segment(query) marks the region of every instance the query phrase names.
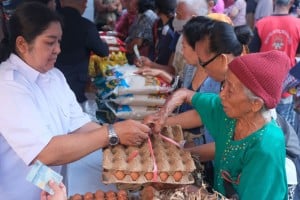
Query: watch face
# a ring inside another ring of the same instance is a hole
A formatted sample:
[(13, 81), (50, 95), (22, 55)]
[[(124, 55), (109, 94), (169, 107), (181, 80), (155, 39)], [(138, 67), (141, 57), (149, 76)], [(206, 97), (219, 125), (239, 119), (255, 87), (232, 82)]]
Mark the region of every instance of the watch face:
[(120, 142), (119, 141), (118, 137), (117, 137), (114, 136), (110, 137), (109, 141), (110, 145), (116, 145)]

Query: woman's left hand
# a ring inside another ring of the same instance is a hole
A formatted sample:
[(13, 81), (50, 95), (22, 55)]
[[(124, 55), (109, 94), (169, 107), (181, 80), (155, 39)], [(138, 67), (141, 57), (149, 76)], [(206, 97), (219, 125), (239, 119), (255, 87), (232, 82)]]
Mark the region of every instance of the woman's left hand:
[(157, 132), (155, 133), (160, 132), (161, 128), (165, 125), (166, 121), (169, 116), (175, 109), (176, 108), (184, 103), (191, 103), (192, 96), (196, 93), (195, 92), (184, 88), (181, 88), (173, 93), (167, 100), (162, 108), (156, 113), (152, 115), (148, 116), (144, 119), (144, 123), (147, 124), (153, 124), (153, 126), (152, 131)]

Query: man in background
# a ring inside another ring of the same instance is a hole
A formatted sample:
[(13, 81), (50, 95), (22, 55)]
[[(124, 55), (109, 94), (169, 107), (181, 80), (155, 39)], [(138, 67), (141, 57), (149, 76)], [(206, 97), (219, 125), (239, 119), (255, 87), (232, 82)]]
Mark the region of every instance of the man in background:
[(82, 15), (86, 7), (87, 0), (61, 0), (61, 7), (63, 7), (57, 11), (62, 15), (64, 21), (63, 34), (61, 44), (61, 52), (58, 57), (55, 66), (61, 70), (65, 76), (69, 85), (74, 92), (79, 103), (84, 103), (87, 99), (85, 92), (86, 86), (89, 81), (88, 70), (89, 59), (92, 52), (100, 56), (108, 56), (109, 52), (108, 49), (108, 45), (101, 40), (98, 32), (94, 23), (83, 17)]

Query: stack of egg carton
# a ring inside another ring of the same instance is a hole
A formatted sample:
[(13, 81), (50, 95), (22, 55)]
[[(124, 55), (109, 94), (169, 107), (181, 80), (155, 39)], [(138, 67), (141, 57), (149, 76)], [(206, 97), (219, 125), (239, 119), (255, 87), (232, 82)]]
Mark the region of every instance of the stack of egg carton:
[[(150, 146), (148, 141), (144, 142), (140, 147), (127, 147), (120, 145), (104, 149), (103, 156), (103, 171), (102, 176), (104, 183), (142, 184), (154, 182), (158, 183), (175, 184), (190, 184), (194, 182), (194, 180), (191, 174), (196, 168), (190, 153), (185, 151), (177, 146), (164, 139), (159, 134), (154, 134), (150, 136), (151, 144)], [(180, 126), (170, 126), (162, 129), (161, 134), (179, 143), (183, 138), (182, 130)], [(154, 153), (154, 156), (151, 155), (151, 145)], [(157, 170), (153, 167), (157, 165)]]

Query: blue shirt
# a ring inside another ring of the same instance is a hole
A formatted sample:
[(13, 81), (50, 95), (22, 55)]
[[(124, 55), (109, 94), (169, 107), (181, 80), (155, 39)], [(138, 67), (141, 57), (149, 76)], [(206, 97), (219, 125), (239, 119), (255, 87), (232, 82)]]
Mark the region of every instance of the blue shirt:
[[(217, 82), (213, 79), (209, 77), (207, 77), (199, 87), (199, 88), (195, 90), (195, 92), (204, 93), (212, 93), (219, 94), (220, 90), (220, 82)], [(184, 70), (183, 87), (185, 87), (191, 90), (193, 90), (192, 85), (192, 81), (194, 76), (195, 70), (196, 72), (197, 67), (190, 65), (186, 65)], [(203, 127), (197, 127), (199, 128), (188, 129), (187, 131), (192, 133), (195, 134), (200, 134), (200, 132), (205, 132), (205, 136), (208, 138), (206, 139), (210, 138), (208, 132), (207, 134), (207, 130), (203, 130), (202, 131)], [(181, 105), (179, 109), (179, 113), (181, 113), (195, 108), (191, 105), (186, 103)]]
[(158, 21), (156, 27), (157, 25), (157, 42), (155, 47), (155, 51), (156, 57), (155, 62), (162, 65), (167, 65), (169, 61), (169, 59), (172, 53), (173, 53), (171, 45), (175, 36), (175, 34), (171, 24), (172, 24), (172, 19), (171, 19), (164, 25), (163, 25), (161, 20)]

